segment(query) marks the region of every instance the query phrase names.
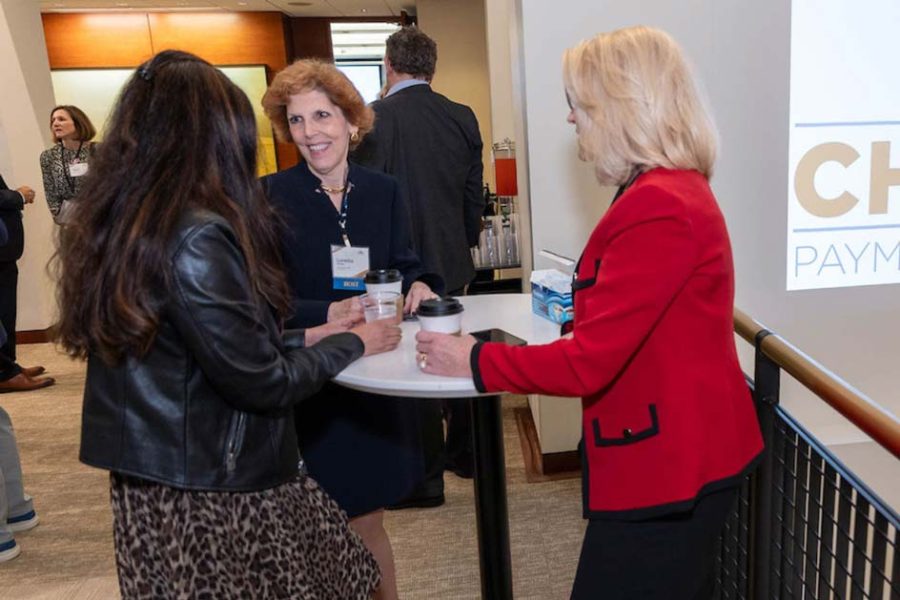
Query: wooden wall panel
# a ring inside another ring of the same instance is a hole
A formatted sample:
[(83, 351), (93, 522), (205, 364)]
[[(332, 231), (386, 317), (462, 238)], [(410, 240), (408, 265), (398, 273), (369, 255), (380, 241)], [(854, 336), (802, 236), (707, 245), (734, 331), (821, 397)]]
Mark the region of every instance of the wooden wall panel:
[(284, 24), (281, 13), (259, 12), (239, 13), (152, 13), (148, 15), (154, 52), (158, 52), (167, 49), (179, 49), (189, 51), (217, 65), (236, 65), (265, 64), (275, 73), (287, 64)]
[(325, 18), (291, 18), (290, 23), (290, 38), (292, 42), (293, 54), (290, 61), (307, 58), (316, 58), (328, 61), (334, 61), (330, 24), (333, 19)]
[[(120, 14), (98, 13), (47, 13), (42, 16), (51, 69), (76, 68), (135, 67), (157, 52), (167, 49), (178, 49), (194, 53), (215, 65), (266, 65), (269, 79), (288, 64), (287, 19), (277, 12), (248, 12), (244, 13), (136, 13)], [(297, 163), (298, 155), (294, 145), (278, 143), (276, 147), (279, 168), (287, 168)]]
[(147, 14), (143, 13), (113, 14), (67, 13), (45, 13), (42, 17), (50, 65), (51, 69), (75, 68), (130, 67), (137, 66), (153, 54)]

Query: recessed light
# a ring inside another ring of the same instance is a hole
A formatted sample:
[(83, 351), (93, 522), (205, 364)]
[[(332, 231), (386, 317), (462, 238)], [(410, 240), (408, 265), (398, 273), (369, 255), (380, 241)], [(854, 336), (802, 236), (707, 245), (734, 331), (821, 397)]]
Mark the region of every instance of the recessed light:
[(362, 13), (367, 13), (367, 9), (365, 8), (363, 8), (359, 11)]

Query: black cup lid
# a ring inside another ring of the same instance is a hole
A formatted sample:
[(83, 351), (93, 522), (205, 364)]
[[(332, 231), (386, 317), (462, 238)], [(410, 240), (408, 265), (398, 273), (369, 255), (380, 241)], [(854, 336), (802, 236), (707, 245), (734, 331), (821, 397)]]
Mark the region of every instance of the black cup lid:
[(463, 312), (463, 305), (455, 298), (448, 297), (425, 300), (420, 303), (417, 310), (418, 315), (424, 317), (434, 317), (454, 315)]
[(393, 283), (398, 281), (402, 281), (402, 276), (398, 269), (379, 269), (377, 270), (369, 270), (365, 276), (365, 283), (370, 284), (380, 284)]

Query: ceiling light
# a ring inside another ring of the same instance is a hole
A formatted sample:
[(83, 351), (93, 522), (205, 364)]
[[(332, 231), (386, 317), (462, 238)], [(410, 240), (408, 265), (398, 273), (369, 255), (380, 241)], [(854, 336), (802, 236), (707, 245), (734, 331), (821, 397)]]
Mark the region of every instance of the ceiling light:
[(359, 11), (362, 13), (367, 13), (367, 9), (365, 8), (363, 8)]

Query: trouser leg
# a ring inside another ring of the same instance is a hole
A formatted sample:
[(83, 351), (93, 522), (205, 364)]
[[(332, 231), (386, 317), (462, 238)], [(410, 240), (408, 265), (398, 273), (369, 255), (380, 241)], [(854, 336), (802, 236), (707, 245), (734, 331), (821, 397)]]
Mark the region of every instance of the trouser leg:
[(420, 487), (412, 495), (419, 497), (432, 497), (442, 495), (444, 491), (443, 472), (446, 460), (446, 454), (444, 440), (444, 431), (442, 419), (442, 401), (438, 399), (420, 400), (420, 412), (422, 424), (422, 443), (425, 473), (425, 479)]
[(3, 491), (5, 514), (2, 519), (2, 524), (5, 528), (7, 519), (23, 515), (33, 510), (33, 502), (24, 492), (20, 460), (15, 437), (10, 417), (4, 409), (0, 406), (0, 471), (2, 471), (4, 482)]
[(7, 524), (8, 512), (8, 505), (6, 493), (6, 487), (4, 479), (4, 475), (2, 467), (0, 467), (0, 548), (5, 548), (4, 544), (8, 543), (14, 537)]
[(471, 414), (471, 406), (472, 398), (457, 398), (444, 400), (444, 407), (447, 423), (446, 448), (446, 466), (461, 475), (471, 476), (474, 468), (473, 455), (473, 437)]
[(11, 360), (0, 350), (0, 382), (4, 382), (16, 376), (21, 372), (21, 368), (15, 362)]
[(16, 302), (18, 271), (16, 263), (11, 261), (0, 261), (0, 321), (7, 332), (7, 342), (0, 349), (3, 354), (15, 363), (16, 359), (16, 338), (15, 334), (16, 328), (17, 309)]

